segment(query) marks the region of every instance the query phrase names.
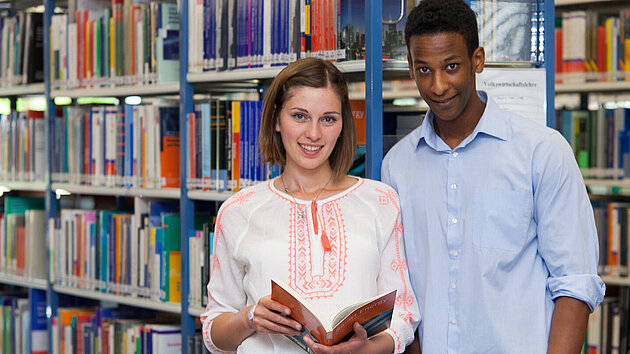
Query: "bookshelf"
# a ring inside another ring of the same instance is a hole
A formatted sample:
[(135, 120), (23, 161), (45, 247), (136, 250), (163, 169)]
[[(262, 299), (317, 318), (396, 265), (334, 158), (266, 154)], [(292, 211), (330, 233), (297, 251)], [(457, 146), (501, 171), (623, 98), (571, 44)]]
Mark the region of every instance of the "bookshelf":
[[(214, 191), (189, 190), (186, 185), (188, 171), (184, 162), (189, 155), (187, 144), (180, 144), (180, 187), (163, 189), (113, 186), (98, 186), (56, 182), (53, 175), (55, 158), (53, 140), (47, 140), (48, 164), (45, 180), (40, 182), (0, 181), (0, 186), (16, 191), (35, 192), (45, 195), (46, 214), (49, 219), (59, 217), (61, 209), (59, 195), (68, 193), (76, 195), (120, 197), (130, 197), (142, 199), (178, 200), (181, 219), (181, 253), (182, 301), (178, 303), (169, 303), (76, 288), (57, 284), (53, 275), (48, 272), (48, 279), (34, 279), (0, 274), (0, 283), (38, 289), (46, 290), (46, 303), (49, 310), (48, 329), (52, 326), (51, 318), (58, 314), (60, 295), (71, 295), (80, 298), (98, 300), (180, 314), (181, 321), (183, 353), (188, 351), (186, 337), (195, 333), (195, 318), (205, 311), (203, 307), (189, 305), (188, 298), (189, 290), (187, 281), (189, 274), (187, 258), (191, 257), (186, 230), (193, 229), (195, 209), (199, 202), (215, 201), (219, 202), (227, 200), (234, 193)], [(54, 99), (64, 97), (75, 99), (85, 97), (114, 97), (120, 100), (128, 96), (164, 96), (179, 97), (179, 117), (185, 117), (194, 111), (194, 96), (209, 91), (261, 89), (281, 71), (282, 67), (247, 69), (193, 73), (188, 71), (189, 41), (188, 25), (179, 26), (179, 64), (178, 81), (154, 84), (143, 83), (110, 87), (92, 87), (76, 89), (58, 89), (58, 83), (51, 81), (50, 35), (53, 13), (56, 6), (65, 6), (66, 1), (46, 0), (36, 0), (29, 3), (44, 5), (44, 82), (40, 83), (0, 88), (0, 97), (16, 97), (42, 94), (46, 98), (45, 134), (47, 138), (53, 136), (57, 111)], [(366, 60), (339, 62), (335, 64), (351, 81), (363, 81), (367, 89), (361, 94), (355, 94), (352, 99), (365, 99), (367, 121), (366, 128), (367, 147), (366, 162), (366, 177), (379, 179), (383, 146), (383, 112), (393, 108), (383, 106), (383, 100), (401, 97), (420, 98), (416, 90), (382, 92), (383, 80), (408, 79), (407, 61), (403, 60), (382, 61), (382, 0), (365, 0)], [(179, 24), (189, 23), (188, 3), (193, 0), (181, 0), (179, 4)], [(546, 62), (538, 64), (553, 73), (553, 53), (547, 55)], [(185, 141), (187, 128), (185, 119), (179, 119), (180, 140)], [(553, 3), (546, 2), (544, 8), (545, 16), (553, 16)], [(553, 45), (553, 36), (547, 37), (553, 31), (545, 31), (545, 42)], [(548, 100), (553, 98), (553, 87), (548, 87)], [(52, 334), (49, 330), (49, 343), (52, 343)], [(0, 0), (5, 3), (18, 0)], [(47, 259), (47, 265), (54, 260)], [(510, 65), (497, 63), (497, 66)], [(549, 110), (553, 114), (553, 107)]]
[[(587, 336), (588, 351), (607, 352), (611, 347), (618, 346), (620, 351), (625, 351), (628, 344), (627, 326), (616, 324), (614, 319), (609, 323), (603, 323), (602, 318), (627, 317), (627, 295), (630, 288), (630, 277), (627, 276), (625, 255), (628, 251), (627, 230), (618, 227), (624, 218), (625, 207), (630, 193), (630, 179), (623, 169), (625, 162), (622, 156), (618, 161), (612, 158), (612, 169), (608, 163), (602, 174), (601, 160), (596, 154), (596, 165), (590, 159), (588, 166), (582, 166), (584, 180), (593, 206), (599, 239), (600, 263), (598, 267), (602, 279), (608, 287), (606, 297), (603, 304), (595, 310), (589, 321)], [(597, 131), (594, 138), (596, 149), (589, 151), (589, 156), (601, 146), (601, 141), (611, 141), (610, 135), (602, 139), (600, 122), (614, 123), (607, 126), (619, 134), (620, 139), (624, 135), (617, 118), (622, 117), (627, 109), (623, 102), (630, 93), (630, 81), (627, 81), (628, 70), (619, 65), (609, 65), (605, 71), (589, 72), (587, 65), (584, 72), (561, 72), (555, 85), (556, 93), (564, 96), (558, 98), (562, 105), (568, 105), (570, 109), (559, 112), (559, 122), (566, 117), (560, 115), (570, 111), (580, 115), (591, 114), (590, 120), (599, 126), (585, 129), (590, 133)], [(612, 0), (556, 0), (555, 4), (560, 15), (573, 12), (579, 17), (584, 14), (586, 19), (585, 28), (586, 33), (598, 31), (597, 39), (593, 38), (589, 41), (573, 43), (579, 46), (585, 44), (587, 54), (585, 59), (601, 63), (601, 52), (589, 54), (589, 45), (601, 51), (602, 47), (606, 49), (615, 47), (606, 40), (601, 44), (601, 27), (610, 23), (619, 25), (623, 20), (621, 10), (628, 9), (628, 2)], [(625, 154), (621, 148), (625, 143), (619, 140), (619, 149), (610, 149), (621, 155)], [(567, 103), (561, 98), (575, 97), (574, 103)], [(573, 143), (575, 151), (583, 150), (580, 145)], [(564, 125), (558, 129), (564, 134), (567, 129)], [(624, 55), (621, 46), (619, 53), (622, 59)], [(611, 122), (611, 116), (615, 116), (615, 121)], [(563, 37), (565, 27), (563, 18)], [(624, 161), (622, 165), (618, 165), (619, 161)], [(591, 330), (594, 335), (588, 335)], [(599, 176), (594, 178), (588, 176)]]

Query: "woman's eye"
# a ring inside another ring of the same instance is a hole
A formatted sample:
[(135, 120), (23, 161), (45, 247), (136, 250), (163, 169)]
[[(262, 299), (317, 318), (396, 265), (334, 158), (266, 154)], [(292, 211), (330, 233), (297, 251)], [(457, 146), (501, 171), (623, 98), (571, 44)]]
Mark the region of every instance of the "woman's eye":
[(324, 117), (323, 120), (325, 123), (332, 123), (336, 121), (336, 118), (332, 117)]
[(298, 113), (294, 114), (294, 116), (295, 118), (300, 120), (305, 118), (305, 116), (304, 115), (300, 113)]

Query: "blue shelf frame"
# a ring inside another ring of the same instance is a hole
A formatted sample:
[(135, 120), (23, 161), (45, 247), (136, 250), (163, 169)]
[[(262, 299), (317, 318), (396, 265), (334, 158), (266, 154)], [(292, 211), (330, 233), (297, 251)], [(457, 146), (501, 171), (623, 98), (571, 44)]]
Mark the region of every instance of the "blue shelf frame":
[[(54, 156), (53, 155), (54, 150), (51, 135), (54, 131), (54, 121), (56, 114), (56, 107), (51, 95), (50, 68), (50, 27), (56, 0), (44, 0), (44, 93), (46, 101), (45, 122), (45, 133), (47, 141), (48, 151), (47, 171), (45, 173), (45, 183), (46, 187), (45, 192), (46, 214), (48, 219), (58, 216), (58, 206), (56, 196), (51, 187)], [(51, 352), (53, 340), (52, 333), (52, 318), (58, 314), (58, 295), (53, 288), (54, 280), (49, 268), (47, 274), (47, 281), (46, 298), (47, 304), (46, 311), (47, 319), (48, 341), (49, 352)], [(49, 223), (46, 221), (46, 234), (47, 244), (50, 245), (49, 234)], [(51, 254), (47, 251), (47, 260), (49, 266), (51, 263)]]
[(188, 344), (187, 337), (195, 334), (195, 325), (194, 318), (189, 313), (189, 268), (188, 230), (194, 230), (194, 204), (188, 197), (186, 182), (188, 173), (185, 161), (188, 156), (187, 131), (187, 120), (188, 114), (194, 112), (193, 99), (194, 90), (192, 84), (187, 80), (188, 66), (188, 56), (189, 52), (188, 43), (188, 28), (189, 8), (188, 4), (189, 0), (179, 1), (180, 26), (179, 47), (179, 56), (180, 62), (179, 66), (180, 96), (180, 188), (181, 242), (181, 314), (182, 348), (182, 353), (188, 353)]

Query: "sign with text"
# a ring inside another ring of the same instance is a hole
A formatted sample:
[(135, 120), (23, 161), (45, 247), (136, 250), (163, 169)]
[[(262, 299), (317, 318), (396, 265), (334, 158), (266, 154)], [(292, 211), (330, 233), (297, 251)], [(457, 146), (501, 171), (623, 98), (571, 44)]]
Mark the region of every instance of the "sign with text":
[(477, 89), (485, 91), (501, 108), (515, 113), (544, 125), (546, 125), (546, 74), (545, 69), (533, 68), (484, 68), (483, 72), (477, 75)]

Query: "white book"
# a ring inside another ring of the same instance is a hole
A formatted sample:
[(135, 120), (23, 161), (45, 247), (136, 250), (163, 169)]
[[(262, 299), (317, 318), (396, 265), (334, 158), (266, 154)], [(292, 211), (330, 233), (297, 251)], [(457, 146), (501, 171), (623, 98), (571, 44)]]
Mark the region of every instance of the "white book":
[(105, 166), (106, 184), (112, 187), (115, 183), (116, 170), (115, 172), (116, 150), (117, 118), (117, 109), (114, 107), (107, 107), (105, 110)]
[(67, 47), (68, 45), (67, 54), (67, 68), (68, 72), (67, 75), (68, 87), (71, 88), (78, 86), (77, 63), (77, 50), (78, 52), (77, 43), (77, 27), (76, 23), (69, 23), (67, 27)]
[(281, 34), (276, 33), (272, 33), (272, 18), (273, 18), (271, 1), (265, 1), (263, 5), (264, 6), (263, 11), (264, 16), (263, 19), (263, 67), (270, 67), (272, 63), (275, 63), (272, 57), (271, 48), (272, 38)]
[(25, 214), (26, 234), (26, 259), (25, 259), (27, 267), (26, 272), (27, 277), (38, 279), (46, 279), (46, 274), (47, 266), (46, 262), (41, 260), (46, 260), (46, 233), (45, 229), (46, 225), (46, 210), (26, 210)]

